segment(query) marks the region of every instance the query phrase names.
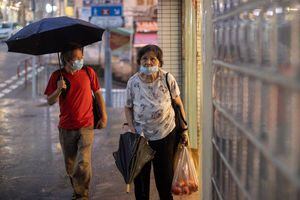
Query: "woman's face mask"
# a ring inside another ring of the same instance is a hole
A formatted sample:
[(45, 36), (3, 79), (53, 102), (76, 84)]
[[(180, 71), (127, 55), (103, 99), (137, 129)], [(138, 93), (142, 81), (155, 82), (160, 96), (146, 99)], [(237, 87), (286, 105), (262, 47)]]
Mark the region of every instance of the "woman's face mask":
[(155, 66), (148, 67), (141, 65), (140, 68), (140, 72), (146, 75), (150, 75), (159, 71), (159, 67), (157, 65)]
[(71, 68), (73, 70), (80, 70), (83, 66), (83, 59), (78, 59), (80, 60), (76, 60), (72, 63)]
[(140, 73), (147, 74), (145, 75), (150, 75), (155, 73), (159, 71), (159, 67), (160, 63), (158, 59), (157, 58), (155, 53), (151, 51), (147, 52), (141, 57), (140, 62)]

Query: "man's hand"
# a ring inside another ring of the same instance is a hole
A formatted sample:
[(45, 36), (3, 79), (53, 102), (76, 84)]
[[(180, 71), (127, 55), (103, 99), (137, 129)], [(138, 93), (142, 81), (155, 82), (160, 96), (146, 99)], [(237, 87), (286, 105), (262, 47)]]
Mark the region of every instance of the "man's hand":
[(99, 129), (106, 128), (107, 124), (107, 117), (102, 117), (98, 122), (96, 128)]
[(67, 87), (67, 86), (64, 80), (63, 79), (62, 75), (60, 79), (60, 80), (57, 81), (57, 88), (52, 94), (47, 97), (47, 101), (49, 105), (53, 105), (54, 104), (58, 101), (58, 97), (59, 97), (62, 91), (62, 89), (66, 89)]
[(57, 83), (57, 88), (60, 90), (68, 88), (67, 87), (65, 81), (64, 82), (63, 77), (61, 77), (61, 78)]
[(97, 101), (98, 106), (100, 107), (101, 113), (101, 117), (96, 126), (97, 129), (105, 128), (107, 125), (107, 114), (104, 100), (102, 96), (102, 94), (100, 90), (100, 88), (98, 91), (94, 92), (95, 97)]

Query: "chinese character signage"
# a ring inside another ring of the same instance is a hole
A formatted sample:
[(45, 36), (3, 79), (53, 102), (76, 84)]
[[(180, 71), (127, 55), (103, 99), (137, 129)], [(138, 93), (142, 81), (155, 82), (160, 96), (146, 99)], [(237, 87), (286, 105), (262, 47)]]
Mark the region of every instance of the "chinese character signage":
[(92, 6), (91, 11), (91, 16), (122, 16), (122, 12), (123, 10), (121, 5), (103, 5), (99, 6)]
[(122, 0), (83, 0), (83, 5), (84, 7), (91, 6), (99, 5), (108, 4), (121, 4), (123, 3)]

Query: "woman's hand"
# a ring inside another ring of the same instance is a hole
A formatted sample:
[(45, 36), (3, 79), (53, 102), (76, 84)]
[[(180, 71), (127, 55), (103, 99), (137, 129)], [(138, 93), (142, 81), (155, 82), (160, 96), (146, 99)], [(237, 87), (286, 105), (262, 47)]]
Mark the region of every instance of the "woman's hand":
[(136, 133), (136, 131), (133, 125), (133, 108), (130, 108), (125, 106), (124, 111), (125, 109), (125, 116), (128, 123), (126, 123), (130, 130), (130, 132), (135, 133)]
[(129, 125), (128, 123), (124, 123), (122, 127), (123, 131), (126, 132), (136, 133), (136, 131), (134, 127)]
[(133, 126), (129, 126), (129, 124), (128, 123), (124, 123), (122, 127), (123, 131), (123, 132), (127, 132), (136, 133), (135, 128)]
[[(187, 124), (183, 124), (182, 126), (181, 124), (182, 129), (184, 130), (188, 130), (188, 128)], [(185, 121), (186, 121), (186, 120), (185, 119)]]
[(181, 139), (180, 143), (186, 146), (188, 146), (188, 135), (186, 131), (183, 133), (182, 132)]
[(130, 129), (131, 133), (136, 133), (136, 131), (134, 127), (132, 126), (130, 126)]

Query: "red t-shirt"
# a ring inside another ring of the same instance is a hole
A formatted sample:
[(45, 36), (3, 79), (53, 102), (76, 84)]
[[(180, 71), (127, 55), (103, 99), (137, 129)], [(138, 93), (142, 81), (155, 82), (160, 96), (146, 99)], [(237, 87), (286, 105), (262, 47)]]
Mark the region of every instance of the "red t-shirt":
[[(66, 96), (64, 97), (60, 94), (59, 100), (60, 112), (60, 116), (59, 127), (66, 129), (79, 129), (79, 128), (92, 126), (94, 125), (93, 120), (92, 92), (91, 89), (95, 92), (100, 89), (97, 76), (95, 72), (91, 67), (87, 67), (90, 77), (88, 76), (85, 67), (80, 70), (74, 73), (75, 74), (68, 73), (64, 70), (62, 70), (62, 75), (70, 84), (69, 88), (66, 93)], [(60, 77), (60, 73), (58, 69), (57, 71), (53, 72), (51, 76), (45, 91), (44, 94), (48, 96), (52, 94), (57, 88), (57, 82)]]

